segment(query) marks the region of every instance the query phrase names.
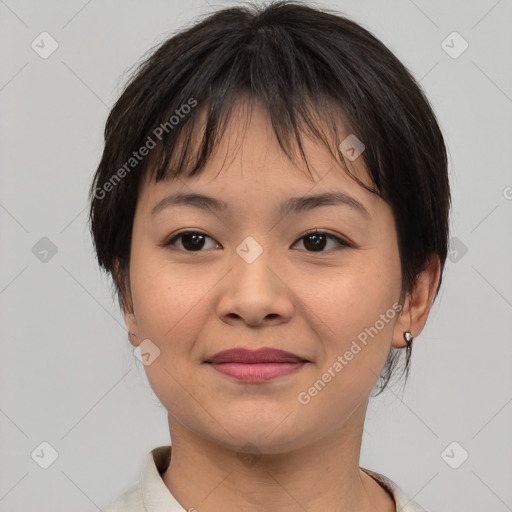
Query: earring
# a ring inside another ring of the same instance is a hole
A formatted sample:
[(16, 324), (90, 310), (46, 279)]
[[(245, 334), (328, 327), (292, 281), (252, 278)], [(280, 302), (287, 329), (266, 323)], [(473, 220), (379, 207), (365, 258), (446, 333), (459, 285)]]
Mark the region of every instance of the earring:
[(412, 332), (406, 331), (408, 332), (404, 332), (404, 338), (408, 346), (409, 347), (410, 347), (414, 338), (413, 337), (411, 333)]

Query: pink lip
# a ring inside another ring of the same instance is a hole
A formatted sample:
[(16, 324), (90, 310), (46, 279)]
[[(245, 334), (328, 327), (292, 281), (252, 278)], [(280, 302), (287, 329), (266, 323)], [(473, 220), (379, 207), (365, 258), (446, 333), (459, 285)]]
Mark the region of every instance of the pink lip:
[(282, 350), (262, 348), (258, 350), (238, 349), (232, 349), (217, 353), (206, 362), (211, 364), (212, 368), (223, 374), (230, 376), (242, 381), (251, 382), (264, 382), (274, 378), (287, 375), (299, 369), (308, 361), (294, 354)]
[(242, 381), (253, 382), (264, 382), (274, 378), (287, 375), (297, 370), (305, 364), (305, 362), (298, 362), (296, 363), (222, 363), (212, 363), (211, 367), (219, 372)]

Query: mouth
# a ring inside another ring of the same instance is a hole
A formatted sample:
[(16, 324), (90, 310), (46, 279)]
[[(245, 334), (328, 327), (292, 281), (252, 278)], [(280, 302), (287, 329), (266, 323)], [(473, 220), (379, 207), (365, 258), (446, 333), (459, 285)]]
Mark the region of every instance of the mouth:
[(238, 349), (232, 349), (220, 352), (205, 361), (209, 365), (218, 372), (236, 379), (242, 381), (254, 383), (267, 381), (290, 374), (297, 371), (310, 361), (292, 353), (276, 349), (263, 348), (258, 350)]

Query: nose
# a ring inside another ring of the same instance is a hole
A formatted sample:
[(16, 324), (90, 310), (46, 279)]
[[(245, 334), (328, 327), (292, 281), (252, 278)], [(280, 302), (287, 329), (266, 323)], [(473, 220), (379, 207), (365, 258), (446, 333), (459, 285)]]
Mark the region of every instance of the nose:
[(258, 326), (264, 323), (275, 325), (288, 321), (293, 316), (296, 301), (290, 283), (286, 283), (286, 278), (276, 262), (272, 261), (268, 252), (264, 251), (253, 261), (245, 259), (238, 254), (233, 256), (231, 269), (223, 280), (220, 289), (221, 295), (218, 302), (218, 314), (222, 321), (232, 324), (243, 323), (252, 326)]

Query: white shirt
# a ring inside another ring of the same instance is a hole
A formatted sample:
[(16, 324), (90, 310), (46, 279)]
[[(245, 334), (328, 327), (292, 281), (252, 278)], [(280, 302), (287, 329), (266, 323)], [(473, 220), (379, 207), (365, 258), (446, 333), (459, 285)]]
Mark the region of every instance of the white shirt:
[[(102, 512), (188, 512), (177, 501), (164, 483), (161, 475), (168, 467), (171, 455), (171, 445), (156, 447), (148, 454), (142, 474), (140, 479), (136, 482), (123, 494), (107, 507)], [(401, 489), (392, 481), (385, 476), (367, 469), (360, 468), (380, 483), (394, 497), (397, 512), (427, 512), (426, 510), (407, 498)]]

